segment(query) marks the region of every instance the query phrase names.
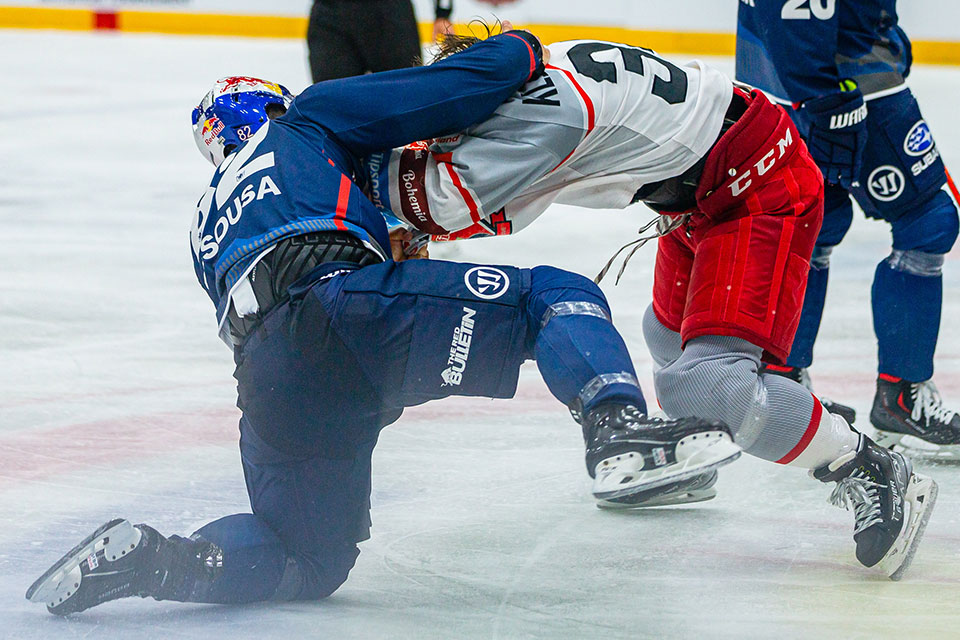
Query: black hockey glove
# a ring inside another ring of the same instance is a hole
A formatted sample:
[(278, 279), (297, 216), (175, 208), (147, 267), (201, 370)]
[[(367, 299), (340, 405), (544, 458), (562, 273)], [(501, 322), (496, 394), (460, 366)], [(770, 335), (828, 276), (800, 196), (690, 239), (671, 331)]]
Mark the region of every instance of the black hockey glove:
[(842, 186), (847, 189), (857, 185), (862, 165), (862, 157), (867, 137), (866, 122), (867, 108), (860, 90), (852, 81), (848, 80), (841, 84), (847, 90), (806, 101), (801, 106), (811, 123), (806, 142), (811, 154), (823, 173), (826, 183)]

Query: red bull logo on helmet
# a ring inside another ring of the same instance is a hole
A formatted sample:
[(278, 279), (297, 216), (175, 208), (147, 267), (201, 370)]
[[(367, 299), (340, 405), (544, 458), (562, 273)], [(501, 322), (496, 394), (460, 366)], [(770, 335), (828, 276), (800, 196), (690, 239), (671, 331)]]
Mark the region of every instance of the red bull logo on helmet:
[(224, 123), (216, 116), (212, 116), (205, 121), (201, 128), (201, 135), (204, 143), (209, 146), (214, 142), (225, 127)]

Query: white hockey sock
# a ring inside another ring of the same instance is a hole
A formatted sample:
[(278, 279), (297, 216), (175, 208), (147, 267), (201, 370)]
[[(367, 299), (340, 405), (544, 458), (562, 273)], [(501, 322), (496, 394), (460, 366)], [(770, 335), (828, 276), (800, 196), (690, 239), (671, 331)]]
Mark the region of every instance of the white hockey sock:
[(842, 417), (828, 412), (815, 397), (814, 407), (810, 422), (799, 443), (782, 458), (776, 461), (779, 464), (815, 469), (830, 463), (845, 454), (856, 450), (859, 442), (859, 434), (853, 430)]

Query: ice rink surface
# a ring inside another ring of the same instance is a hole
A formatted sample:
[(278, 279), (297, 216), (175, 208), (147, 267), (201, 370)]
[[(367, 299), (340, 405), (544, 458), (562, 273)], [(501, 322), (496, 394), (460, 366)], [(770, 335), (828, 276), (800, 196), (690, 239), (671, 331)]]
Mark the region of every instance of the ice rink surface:
[[(5, 638), (528, 638), (947, 638), (960, 636), (960, 465), (917, 463), (941, 484), (940, 498), (914, 565), (901, 584), (863, 570), (853, 558), (852, 516), (826, 503), (830, 489), (797, 470), (746, 458), (722, 470), (717, 500), (694, 506), (625, 513), (600, 512), (590, 500), (578, 426), (548, 393), (532, 363), (524, 368), (516, 400), (454, 399), (410, 410), (384, 433), (374, 458), (373, 533), (347, 583), (326, 602), (229, 607), (123, 600), (62, 620), (25, 601), (24, 590), (48, 565), (101, 523), (118, 515), (183, 535), (215, 517), (248, 510), (238, 454), (231, 353), (217, 340), (213, 309), (194, 279), (186, 234), (193, 207), (212, 172), (190, 139), (190, 110), (218, 76), (241, 74), (272, 78), (299, 92), (307, 82), (304, 47), (296, 41), (280, 41), (0, 31), (0, 142), (0, 510), (0, 637)], [(864, 425), (873, 394), (876, 360), (868, 296), (874, 266), (890, 249), (887, 227), (859, 219), (834, 257), (828, 304), (812, 374), (819, 393), (855, 404)], [(435, 248), (434, 257), (529, 266), (547, 262), (592, 276), (650, 215), (642, 206), (620, 213), (556, 207), (520, 236)], [(960, 69), (916, 67), (910, 80), (948, 164), (960, 167), (960, 133), (956, 126)], [(650, 361), (642, 341), (639, 319), (650, 298), (653, 246), (637, 253), (619, 286), (603, 283), (651, 399)], [(944, 317), (934, 379), (952, 407), (960, 407), (960, 276), (955, 251), (946, 266)], [(731, 74), (732, 60), (714, 61)]]

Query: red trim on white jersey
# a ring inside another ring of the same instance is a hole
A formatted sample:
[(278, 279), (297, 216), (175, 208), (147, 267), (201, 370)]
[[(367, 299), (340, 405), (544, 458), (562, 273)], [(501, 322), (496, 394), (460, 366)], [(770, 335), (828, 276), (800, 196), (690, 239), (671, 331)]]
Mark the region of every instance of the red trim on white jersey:
[[(560, 72), (564, 74), (579, 94), (587, 112), (587, 133), (584, 138), (595, 128), (595, 109), (592, 101), (584, 90), (576, 80), (570, 71), (551, 65), (546, 65), (546, 69), (552, 69)], [(555, 167), (550, 172), (554, 171), (565, 163), (572, 155), (576, 151), (576, 147)]]
[(451, 161), (452, 157), (452, 152), (440, 154), (434, 154), (434, 158), (438, 163), (442, 163), (450, 176), (451, 180), (466, 204), (470, 214), (471, 220), (475, 223), (479, 223), (481, 219), (478, 205), (463, 183), (460, 177), (454, 169)]

